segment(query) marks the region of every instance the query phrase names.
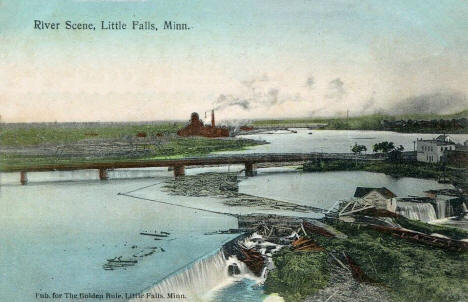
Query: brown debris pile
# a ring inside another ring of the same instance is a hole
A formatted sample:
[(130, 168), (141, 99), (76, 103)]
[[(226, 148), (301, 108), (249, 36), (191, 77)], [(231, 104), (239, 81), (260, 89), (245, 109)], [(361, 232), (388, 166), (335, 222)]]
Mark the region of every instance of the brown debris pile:
[(440, 237), (426, 234), (415, 231), (398, 228), (394, 228), (390, 227), (375, 225), (370, 225), (371, 228), (380, 232), (385, 233), (390, 233), (392, 236), (428, 245), (450, 250), (461, 252), (468, 252), (468, 242), (447, 238)]
[(239, 258), (239, 260), (240, 260), (245, 263), (250, 270), (251, 271), (257, 276), (261, 276), (265, 262), (265, 260), (263, 256), (260, 252), (253, 248), (248, 249), (244, 248), (240, 249), (241, 254)]
[(305, 237), (301, 237), (291, 243), (294, 250), (299, 251), (316, 252), (325, 250), (316, 243), (311, 239), (303, 238)]

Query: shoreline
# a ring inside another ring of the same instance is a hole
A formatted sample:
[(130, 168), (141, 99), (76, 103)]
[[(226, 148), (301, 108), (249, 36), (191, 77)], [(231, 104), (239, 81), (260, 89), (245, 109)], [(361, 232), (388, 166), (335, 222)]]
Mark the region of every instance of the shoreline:
[[(395, 296), (395, 292), (390, 291), (387, 287), (384, 291), (382, 285), (377, 285), (377, 286), (360, 281), (356, 281), (349, 272), (347, 272), (344, 268), (337, 265), (331, 260), (331, 256), (323, 258), (319, 258), (325, 260), (320, 260), (323, 265), (330, 266), (327, 270), (330, 275), (330, 281), (327, 286), (323, 287), (320, 286), (312, 291), (305, 291), (301, 297), (303, 298), (297, 300), (287, 295), (288, 290), (278, 285), (272, 285), (271, 280), (269, 282), (267, 274), (266, 285), (266, 294), (276, 293), (285, 298), (285, 301), (315, 301), (316, 299), (327, 298), (334, 294), (336, 301), (375, 301), (368, 297), (378, 297), (378, 301), (401, 301)], [(238, 219), (241, 220), (250, 219), (250, 227), (257, 228), (264, 220), (263, 224), (268, 225), (278, 225), (278, 222), (265, 222), (265, 219), (271, 219), (271, 217), (276, 217), (280, 221), (297, 220), (301, 218), (295, 217), (272, 215), (265, 215), (259, 214), (257, 215), (240, 215)], [(372, 278), (376, 277), (373, 266), (380, 266), (384, 264), (380, 261), (383, 259), (373, 259), (374, 263), (371, 268), (367, 266), (369, 261), (367, 257), (369, 250), (363, 250), (353, 256), (353, 260), (357, 262), (364, 271), (366, 275), (369, 274)], [(221, 191), (219, 188), (215, 190), (212, 188), (208, 190), (200, 189), (195, 189), (195, 191), (185, 191), (184, 188), (191, 188), (190, 181), (180, 187), (165, 186), (170, 191), (174, 189), (173, 193), (176, 194), (200, 195), (200, 191), (203, 191), (201, 195), (205, 196), (209, 196), (213, 193), (215, 197), (220, 197)], [(273, 255), (273, 259), (280, 257), (284, 257), (281, 259), (290, 259), (283, 264), (276, 262), (274, 259), (277, 269), (288, 269), (287, 267), (293, 264), (285, 264), (292, 259), (303, 259), (300, 257), (310, 257), (303, 253), (297, 254), (289, 245), (284, 250), (287, 256), (281, 256), (283, 252), (279, 252), (278, 256)], [(362, 222), (356, 221), (352, 223), (347, 223), (341, 222), (337, 224), (331, 223), (334, 227), (338, 226), (340, 230), (345, 232), (349, 236), (349, 231), (354, 228), (355, 225), (358, 225), (358, 229)], [(395, 223), (400, 223), (404, 222), (405, 227), (408, 228), (419, 227), (421, 232), (422, 231), (431, 229), (428, 224), (420, 223), (413, 224), (408, 222), (409, 220), (405, 218), (401, 218)], [(308, 233), (305, 238), (311, 238), (315, 241), (329, 252), (334, 249), (335, 244), (327, 240), (324, 241), (318, 237), (314, 236), (310, 237)], [(397, 246), (403, 245), (405, 248), (397, 251), (399, 252), (406, 253), (405, 247), (409, 247), (419, 249), (425, 253), (428, 253), (434, 249), (423, 245), (416, 245), (415, 247), (413, 243), (400, 243)], [(389, 240), (392, 238), (374, 231), (364, 229), (358, 232), (358, 237), (362, 233), (371, 235), (372, 240), (378, 240), (382, 235)], [(220, 179), (222, 174), (229, 174), (227, 173), (210, 173), (206, 174), (200, 174), (187, 178), (202, 178), (207, 177), (211, 179)], [(227, 189), (228, 193), (224, 193), (226, 198), (233, 197), (237, 194), (230, 186), (222, 188)], [(452, 227), (436, 226), (437, 230), (443, 232), (443, 234), (446, 230), (448, 235), (451, 231)], [(458, 258), (453, 258), (450, 263), (453, 263), (459, 270)], [(426, 262), (421, 259), (415, 259), (414, 261), (418, 263), (418, 266)], [(213, 186), (213, 181), (202, 181), (209, 187)], [(279, 278), (277, 282), (285, 282), (289, 284), (290, 280)], [(348, 239), (338, 239), (339, 244), (346, 243)], [(428, 282), (432, 282), (433, 275), (427, 277)], [(346, 300), (350, 295), (356, 298), (352, 300)], [(301, 292), (302, 288), (295, 288), (295, 291)], [(356, 240), (356, 243), (363, 242), (361, 238)], [(246, 227), (245, 223), (238, 226), (243, 228)], [(367, 294), (361, 296), (357, 293), (363, 293), (363, 292)], [(449, 257), (450, 254), (446, 254), (442, 257)], [(368, 219), (364, 224), (364, 226), (368, 224)], [(363, 255), (359, 257), (359, 253), (363, 253)], [(402, 301), (408, 301), (405, 297)], [(392, 241), (392, 245), (397, 241)], [(386, 281), (378, 281), (381, 282), (388, 282), (388, 280)], [(398, 241), (403, 239), (394, 239)], [(361, 261), (365, 259), (365, 263)], [(326, 221), (322, 219), (317, 220)], [(406, 291), (405, 295), (409, 293)], [(289, 288), (290, 284), (286, 287)], [(348, 277), (344, 277), (345, 274)], [(176, 182), (177, 180), (172, 181)]]

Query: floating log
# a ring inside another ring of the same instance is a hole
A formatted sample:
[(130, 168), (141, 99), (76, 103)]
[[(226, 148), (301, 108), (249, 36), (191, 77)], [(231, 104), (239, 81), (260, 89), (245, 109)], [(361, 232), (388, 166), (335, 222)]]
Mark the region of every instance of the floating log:
[(162, 234), (162, 231), (161, 234), (152, 233), (144, 232), (140, 232), (140, 235), (143, 235), (157, 237), (162, 237), (164, 238), (169, 236), (166, 234)]
[(135, 260), (121, 260), (120, 257), (118, 258), (110, 259), (106, 260), (111, 263), (137, 263), (137, 261)]

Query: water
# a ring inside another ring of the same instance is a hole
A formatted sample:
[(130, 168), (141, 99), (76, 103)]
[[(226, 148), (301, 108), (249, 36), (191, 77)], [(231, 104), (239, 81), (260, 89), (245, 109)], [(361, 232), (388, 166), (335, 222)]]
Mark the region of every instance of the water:
[(268, 296), (264, 294), (262, 287), (258, 285), (257, 281), (250, 279), (243, 279), (235, 281), (231, 284), (217, 291), (214, 295), (212, 301), (221, 302), (256, 302), (263, 301)]
[[(376, 143), (384, 141), (391, 141), (397, 146), (402, 145), (406, 151), (414, 151), (414, 143), (418, 138), (429, 139), (435, 138), (439, 134), (427, 134), (399, 133), (387, 131), (370, 131), (348, 130), (319, 130), (297, 129), (297, 133), (277, 134), (264, 134), (244, 135), (240, 137), (246, 138), (264, 140), (271, 143), (267, 145), (256, 146), (246, 151), (230, 152), (225, 153), (241, 153), (248, 152), (248, 153), (265, 152), (275, 153), (314, 152), (350, 153), (352, 147), (355, 143), (367, 146), (367, 153), (372, 153), (372, 146)], [(468, 139), (468, 134), (455, 134), (450, 136), (457, 142), (462, 143)]]
[[(26, 186), (2, 185), (0, 193), (0, 256), (0, 290), (3, 301), (36, 301), (36, 293), (128, 293), (140, 293), (173, 272), (217, 249), (227, 240), (231, 239), (236, 235), (203, 235), (208, 232), (237, 227), (237, 222), (234, 217), (199, 211), (162, 204), (137, 200), (117, 194), (155, 183), (155, 179), (113, 180), (106, 182), (92, 181), (32, 183)], [(131, 267), (109, 271), (102, 269), (107, 260), (121, 255), (125, 259), (144, 254), (153, 247), (158, 247), (157, 252), (147, 257), (138, 257), (138, 263)], [(140, 231), (170, 231), (170, 237), (155, 242), (152, 237), (139, 235)]]
[(437, 219), (436, 213), (434, 208), (432, 204), (428, 203), (403, 202), (402, 202), (397, 202), (397, 213), (406, 217), (413, 220), (419, 220), (425, 222), (429, 222)]
[[(264, 206), (251, 206), (247, 207), (239, 206), (229, 206), (225, 204), (225, 198), (205, 197), (181, 196), (175, 197), (167, 192), (162, 191), (164, 183), (160, 183), (153, 186), (148, 187), (132, 192), (128, 195), (138, 200), (139, 199), (150, 201), (157, 203), (169, 203), (179, 207), (192, 208), (202, 211), (213, 211), (219, 213), (223, 213), (239, 215), (243, 215), (255, 213), (284, 215), (305, 217), (314, 218), (322, 218), (324, 214), (312, 212), (307, 213), (265, 208)], [(210, 169), (205, 170), (200, 172), (210, 171)]]
[(200, 300), (211, 290), (221, 284), (226, 283), (229, 278), (227, 269), (228, 265), (226, 260), (222, 251), (218, 251), (215, 255), (204, 258), (196, 262), (188, 268), (176, 273), (145, 292), (145, 297), (132, 300), (138, 302), (145, 301), (147, 296), (155, 297), (162, 296), (167, 298), (170, 295), (172, 295), (171, 301), (196, 301)]
[(433, 180), (420, 179), (407, 177), (396, 178), (380, 173), (376, 173), (361, 171), (315, 172), (313, 173), (300, 173), (289, 168), (290, 173), (272, 171), (269, 169), (259, 169), (258, 176), (245, 179), (240, 183), (239, 190), (242, 193), (287, 201), (294, 203), (328, 209), (332, 207), (336, 201), (343, 200), (350, 200), (353, 196), (357, 186), (370, 187), (386, 187), (400, 197), (406, 197), (412, 195), (424, 195), (424, 191), (431, 189), (451, 188), (451, 185), (441, 184)]
[[(226, 257), (222, 248), (212, 255), (208, 255), (195, 261), (187, 267), (176, 272), (139, 296), (130, 301), (139, 302), (147, 301), (148, 297), (153, 298), (169, 298), (173, 301), (204, 301), (208, 302), (233, 301), (240, 301), (244, 302), (255, 301), (260, 301), (267, 297), (263, 292), (260, 282), (264, 282), (264, 278), (255, 277), (244, 263), (238, 260), (236, 256), (232, 256)], [(234, 264), (239, 268), (239, 274), (231, 276), (228, 273), (228, 266)], [(245, 240), (246, 244), (253, 242)]]
[(446, 200), (441, 200), (436, 204), (437, 210), (437, 218), (442, 219), (448, 217), (450, 217), (451, 209), (452, 208), (448, 207), (448, 204)]

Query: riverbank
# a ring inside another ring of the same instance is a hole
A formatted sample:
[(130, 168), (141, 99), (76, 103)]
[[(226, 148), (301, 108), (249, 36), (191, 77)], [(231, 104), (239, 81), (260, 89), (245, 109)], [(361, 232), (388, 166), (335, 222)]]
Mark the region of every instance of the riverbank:
[(441, 176), (442, 176), (443, 172), (440, 168), (435, 166), (417, 162), (411, 162), (397, 163), (381, 161), (377, 162), (370, 162), (347, 160), (329, 160), (331, 161), (308, 162), (303, 164), (303, 172), (316, 172), (339, 171), (364, 171), (382, 173), (397, 177), (406, 177), (429, 178), (436, 179)]
[(467, 187), (465, 174), (467, 169), (463, 169), (451, 167), (442, 168), (438, 165), (424, 163), (413, 161), (397, 162), (383, 161), (373, 162), (346, 160), (332, 160), (328, 161), (308, 162), (303, 164), (303, 172), (315, 172), (338, 171), (363, 171), (381, 173), (396, 177), (409, 177), (433, 179), (438, 179), (443, 178), (448, 182), (458, 184), (463, 187)]
[(466, 118), (468, 115), (468, 111), (466, 110), (458, 113), (447, 115), (425, 114), (392, 115), (380, 114), (367, 115), (363, 116), (343, 117), (292, 119), (272, 120), (257, 120), (252, 122), (253, 128), (265, 128), (270, 129), (273, 127), (307, 127), (311, 126), (315, 129), (336, 130), (388, 130), (406, 133), (439, 133), (464, 134), (468, 134), (468, 128), (464, 124), (465, 128), (453, 127), (442, 127), (413, 125), (404, 127), (397, 127), (390, 129), (386, 128), (382, 121), (415, 120), (432, 120), (436, 121), (445, 120), (449, 120), (461, 118)]
[(106, 163), (111, 162), (120, 163), (138, 160), (141, 161), (159, 159), (179, 158), (204, 155), (214, 152), (243, 150), (249, 147), (263, 144), (267, 142), (241, 138), (226, 138), (212, 139), (200, 137), (192, 137), (184, 138), (172, 135), (158, 137), (146, 138), (135, 138), (124, 140), (92, 139), (64, 145), (51, 145), (23, 146), (19, 147), (2, 145), (0, 149), (0, 172), (6, 172), (24, 167), (34, 168), (44, 165), (79, 163)]

